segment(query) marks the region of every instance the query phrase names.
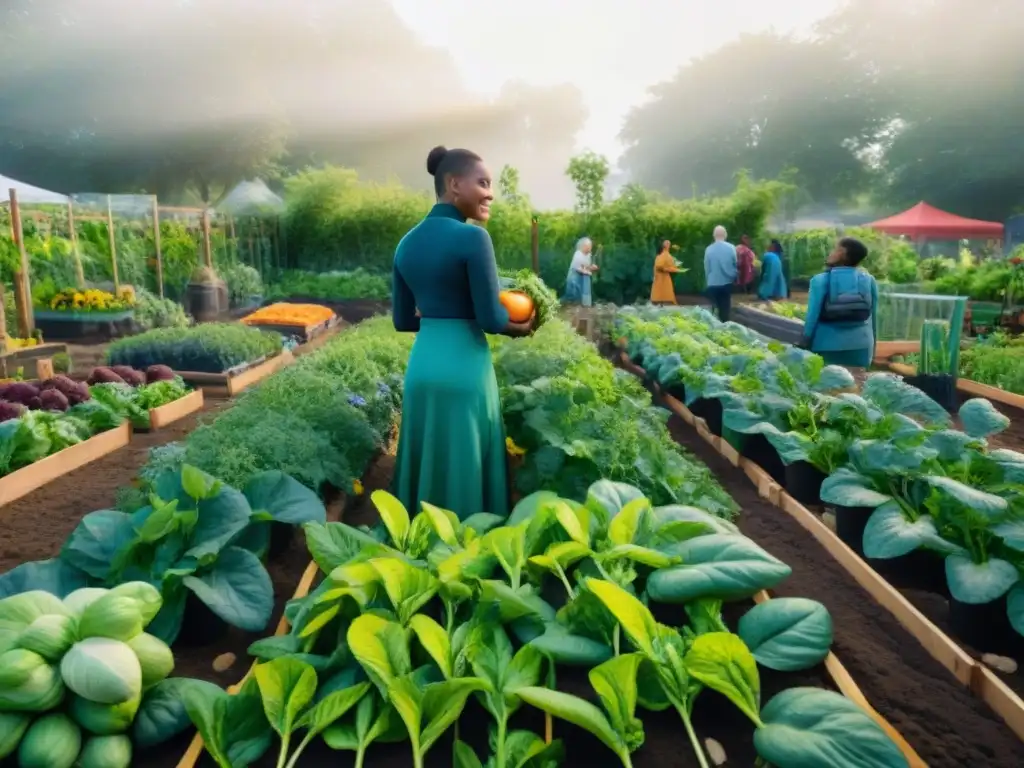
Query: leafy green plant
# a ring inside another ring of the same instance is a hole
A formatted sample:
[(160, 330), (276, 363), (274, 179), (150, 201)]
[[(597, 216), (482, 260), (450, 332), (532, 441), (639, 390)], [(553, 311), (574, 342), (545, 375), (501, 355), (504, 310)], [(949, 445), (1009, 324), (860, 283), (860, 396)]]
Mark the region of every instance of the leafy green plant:
[(69, 447), (80, 443), (97, 433), (113, 428), (123, 421), (123, 416), (101, 404), (87, 401), (64, 412), (42, 411), (27, 411), (16, 417), (0, 422), (0, 478)]
[(367, 299), (384, 300), (390, 299), (391, 291), (390, 276), (385, 273), (374, 273), (361, 268), (357, 268), (353, 270), (317, 273), (288, 270), (281, 273), (273, 279), (267, 289), (267, 297), (275, 300), (295, 298), (299, 297), (332, 301), (343, 301), (357, 299)]
[[(20, 765), (57, 766), (127, 766), (131, 763), (132, 743), (127, 734), (141, 721), (149, 719), (159, 696), (167, 703), (181, 704), (181, 698), (154, 693), (159, 689), (166, 691), (187, 681), (167, 678), (175, 664), (170, 648), (145, 630), (161, 609), (161, 593), (149, 583), (129, 581), (110, 589), (79, 588), (62, 599), (44, 591), (30, 591), (0, 599), (0, 666), (0, 752), (4, 758), (17, 753)], [(165, 720), (157, 724), (141, 723), (147, 745), (171, 739), (179, 730), (178, 724)]]
[(139, 329), (146, 331), (158, 328), (187, 328), (190, 322), (182, 306), (172, 299), (160, 297), (144, 289), (136, 289), (136, 302), (134, 310), (134, 320)]
[(151, 480), (149, 504), (130, 513), (106, 509), (86, 515), (65, 542), (59, 559), (25, 563), (0, 577), (0, 593), (10, 595), (38, 588), (62, 596), (84, 585), (116, 585), (126, 580), (142, 579), (159, 586), (163, 603), (149, 630), (164, 641), (172, 644), (180, 632), (187, 600), (196, 598), (227, 623), (253, 632), (265, 628), (274, 605), (271, 580), (260, 559), (268, 550), (272, 523), (292, 525), (325, 520), (326, 510), (316, 495), (288, 476), (274, 470), (251, 478), (243, 493), (186, 464), (179, 471), (168, 471)]
[(242, 364), (256, 361), (279, 353), (281, 349), (281, 335), (233, 323), (207, 323), (189, 328), (162, 328), (114, 341), (107, 350), (107, 362), (112, 365), (126, 365), (142, 371), (152, 365), (165, 364), (174, 370), (220, 373)]
[(558, 300), (554, 291), (545, 284), (543, 280), (531, 270), (523, 269), (516, 271), (502, 271), (501, 275), (504, 288), (511, 290), (517, 290), (526, 294), (533, 300), (537, 315), (536, 322), (538, 326), (543, 325), (556, 316), (558, 311)]
[[(280, 658), (255, 667), (254, 673), (267, 719), (280, 738), (281, 743), (277, 768), (293, 768), (311, 741), (357, 704), (370, 688), (370, 683), (360, 683), (338, 690), (327, 692), (318, 697), (318, 680), (315, 668), (296, 659)], [(289, 752), (292, 734), (305, 729), (305, 735), (294, 750)]]
[[(777, 600), (755, 608), (741, 619), (738, 635), (730, 632), (721, 615), (723, 600), (742, 599), (782, 581), (790, 569), (740, 535), (731, 522), (690, 506), (655, 507), (634, 487), (603, 480), (590, 487), (582, 504), (543, 490), (521, 500), (507, 520), (483, 513), (461, 521), (451, 512), (426, 504), (413, 516), (393, 497), (379, 490), (372, 497), (382, 520), (375, 528), (356, 528), (339, 522), (304, 526), (310, 553), (326, 576), (316, 590), (286, 607), (291, 633), (255, 643), (249, 651), (263, 661), (292, 657), (312, 666), (323, 679), (345, 680), (344, 688), (366, 675), (374, 687), (351, 713), (323, 731), (328, 746), (355, 751), (360, 766), (371, 743), (401, 739), (404, 723), (415, 765), (458, 716), (468, 697), (475, 694), (494, 721), (486, 763), (456, 734), (454, 765), (463, 768), (521, 768), (557, 765), (562, 747), (509, 727), (513, 713), (525, 703), (591, 731), (628, 766), (644, 737), (637, 707), (654, 711), (675, 707), (703, 764), (708, 764), (691, 719), (694, 702), (704, 687), (726, 696), (759, 730), (766, 755), (779, 748), (775, 733), (796, 714), (785, 698), (761, 712), (757, 664), (788, 671), (810, 668), (824, 660), (832, 641), (831, 619), (823, 606), (810, 600)], [(863, 711), (849, 712), (842, 697), (832, 693), (821, 702), (820, 724), (801, 722), (800, 727), (821, 734), (793, 752), (779, 767), (812, 764), (824, 754), (844, 754), (849, 764), (905, 765), (902, 754)], [(556, 690), (554, 664), (586, 665), (600, 706)], [(658, 623), (644, 601), (684, 603), (688, 621), (677, 630)], [(850, 716), (851, 738), (830, 732), (830, 723)]]
[(516, 694), (528, 704), (589, 731), (617, 755), (625, 768), (632, 768), (630, 754), (642, 745), (644, 738), (643, 724), (636, 716), (636, 708), (639, 696), (637, 685), (637, 674), (644, 657), (639, 654), (625, 654), (606, 661), (589, 672), (590, 681), (602, 704), (604, 712), (586, 700), (555, 690), (539, 687), (520, 688)]

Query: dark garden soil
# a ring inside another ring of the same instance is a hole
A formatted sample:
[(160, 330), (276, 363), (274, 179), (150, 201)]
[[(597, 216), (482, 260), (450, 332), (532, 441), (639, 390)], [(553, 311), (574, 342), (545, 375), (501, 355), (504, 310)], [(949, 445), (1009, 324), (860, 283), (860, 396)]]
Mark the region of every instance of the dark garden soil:
[(100, 459), (61, 477), (25, 496), (0, 508), (0, 572), (5, 572), (26, 561), (50, 558), (58, 554), (62, 544), (84, 515), (92, 511), (113, 507), (116, 488), (129, 486), (147, 460), (150, 448), (182, 439), (202, 421), (210, 419), (229, 405), (228, 401), (207, 401), (204, 409), (157, 431), (133, 435), (129, 444)]
[(669, 422), (670, 431), (678, 443), (702, 460), (742, 508), (737, 522), (743, 533), (792, 567), (793, 575), (772, 593), (781, 596), (800, 596), (818, 600), (828, 607), (834, 620), (835, 638), (833, 650), (862, 689), (869, 702), (906, 738), (931, 768), (961, 768), (965, 766), (1024, 766), (1024, 745), (987, 706), (959, 684), (886, 610), (878, 605), (831, 556), (796, 521), (760, 497), (744, 473), (727, 462), (690, 427), (673, 414)]

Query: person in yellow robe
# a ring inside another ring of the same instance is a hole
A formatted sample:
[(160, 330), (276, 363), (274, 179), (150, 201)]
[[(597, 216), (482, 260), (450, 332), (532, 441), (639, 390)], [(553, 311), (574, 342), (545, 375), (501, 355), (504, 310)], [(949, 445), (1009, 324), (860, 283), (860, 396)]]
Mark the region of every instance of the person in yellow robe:
[(650, 301), (655, 304), (676, 304), (675, 292), (672, 275), (681, 271), (677, 266), (674, 258), (671, 254), (671, 244), (669, 240), (664, 240), (660, 251), (656, 257), (654, 265), (654, 276), (652, 285)]

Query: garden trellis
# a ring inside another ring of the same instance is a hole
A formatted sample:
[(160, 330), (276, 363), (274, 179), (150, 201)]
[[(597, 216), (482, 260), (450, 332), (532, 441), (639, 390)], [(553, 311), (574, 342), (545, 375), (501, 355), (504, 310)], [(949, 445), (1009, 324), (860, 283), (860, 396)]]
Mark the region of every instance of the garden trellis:
[(262, 277), (283, 268), (280, 217), (286, 207), (284, 200), (276, 194), (260, 179), (240, 182), (217, 207), (217, 211), (226, 215), (232, 238), (236, 244), (236, 256), (243, 261), (235, 231), (236, 222), (245, 227), (243, 239), (247, 244), (247, 263), (257, 269)]

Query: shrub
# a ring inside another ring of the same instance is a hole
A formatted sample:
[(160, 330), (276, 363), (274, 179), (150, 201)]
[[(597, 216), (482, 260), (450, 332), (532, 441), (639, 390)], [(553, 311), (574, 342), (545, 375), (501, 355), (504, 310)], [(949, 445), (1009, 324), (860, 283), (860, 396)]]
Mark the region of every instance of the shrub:
[(389, 319), (370, 320), (337, 336), (316, 353), (304, 357), (294, 365), (271, 376), (255, 388), (245, 393), (231, 410), (193, 432), (186, 441), (185, 460), (228, 483), (241, 486), (254, 474), (276, 468), (318, 491), (325, 482), (350, 492), (376, 450), (386, 443), (401, 405), (401, 379), (413, 339), (410, 334), (395, 334)]
[(386, 300), (390, 298), (391, 290), (390, 274), (376, 274), (360, 268), (348, 271), (339, 271), (320, 273), (305, 272), (297, 270), (287, 270), (280, 274), (267, 289), (267, 297), (273, 300), (296, 298), (320, 299), (326, 301), (340, 301), (356, 299), (367, 299)]
[[(649, 294), (657, 243), (666, 237), (681, 246), (678, 257), (690, 271), (678, 278), (677, 288), (688, 292), (701, 289), (703, 281), (703, 252), (716, 225), (723, 224), (736, 236), (743, 233), (760, 238), (780, 188), (776, 183), (753, 183), (742, 178), (734, 194), (723, 198), (704, 198), (682, 201), (668, 200), (636, 189), (590, 214), (580, 214), (567, 210), (538, 213), (541, 271), (544, 280), (561, 295), (576, 240), (588, 234), (601, 249), (600, 262), (602, 269), (594, 283), (595, 299), (626, 303)], [(361, 182), (353, 171), (331, 167), (301, 173), (286, 181), (287, 210), (284, 221), (288, 267), (314, 272), (359, 268), (389, 277), (394, 251), (401, 237), (429, 211), (433, 200), (426, 194), (395, 185), (381, 185)], [(531, 210), (527, 202), (494, 202), (488, 226), (500, 268), (514, 270), (531, 267)]]
[(143, 332), (157, 328), (184, 328), (189, 326), (189, 319), (181, 305), (170, 299), (160, 297), (144, 289), (137, 289), (136, 294), (136, 303), (134, 315), (135, 323)]

